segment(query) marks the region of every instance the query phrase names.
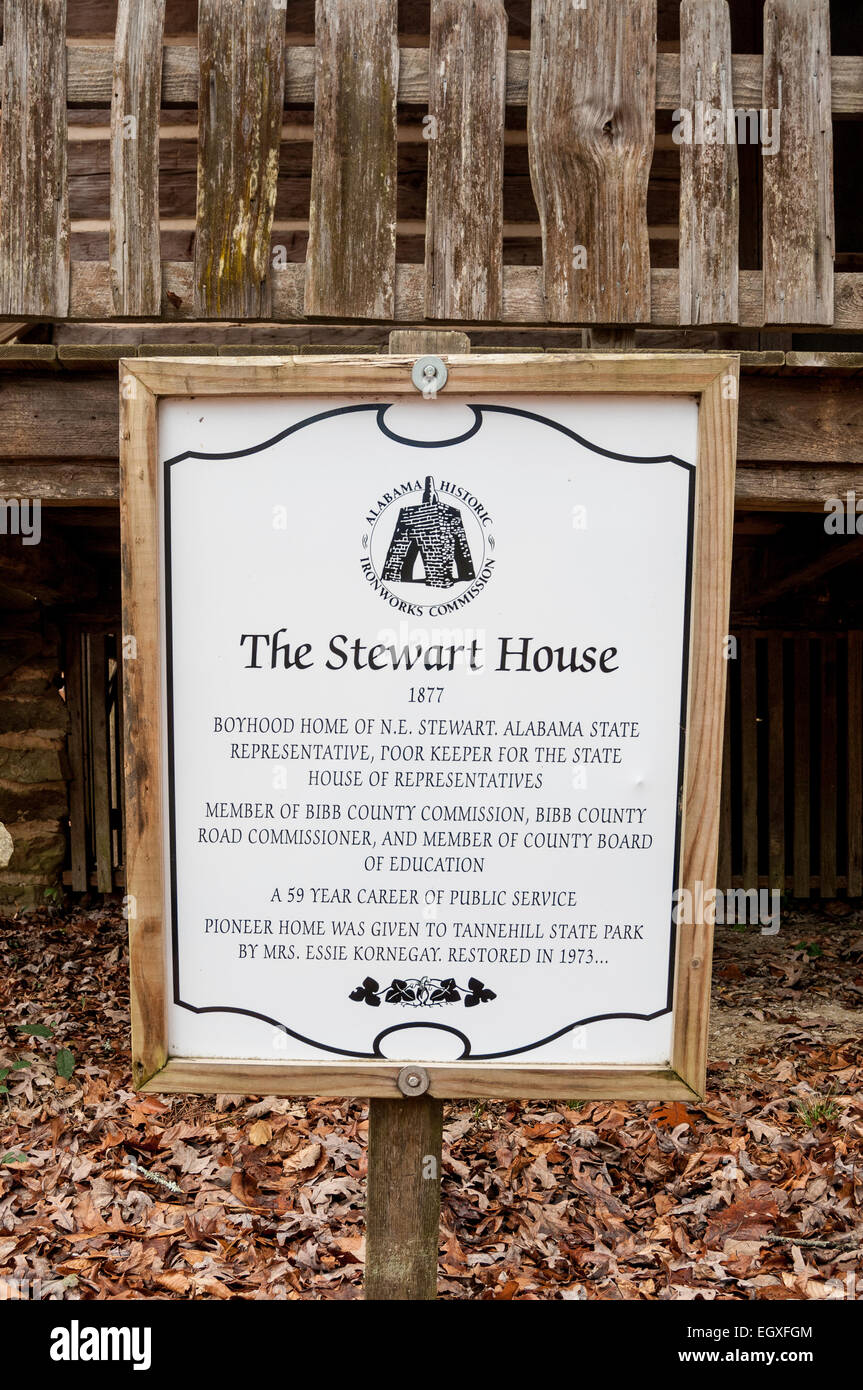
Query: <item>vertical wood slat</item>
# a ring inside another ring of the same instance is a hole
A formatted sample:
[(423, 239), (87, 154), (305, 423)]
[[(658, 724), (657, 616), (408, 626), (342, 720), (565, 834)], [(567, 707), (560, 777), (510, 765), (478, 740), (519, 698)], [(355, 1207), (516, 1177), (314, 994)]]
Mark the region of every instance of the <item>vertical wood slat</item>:
[(200, 77), (198, 149), (198, 185), (195, 250), (195, 312), (205, 318), (269, 317), (270, 238), (276, 198), (284, 92), (286, 9), (270, 0), (248, 0), (242, 5), (215, 0), (200, 0), (198, 22)]
[[(734, 511), (734, 467), (737, 415), (737, 392), (725, 391), (729, 369), (737, 386), (738, 367), (729, 363), (723, 378), (717, 375), (701, 395), (698, 414), (698, 455), (701, 477), (695, 512), (697, 562), (693, 581), (689, 683), (700, 699), (690, 702), (684, 775), (686, 794), (681, 846), (681, 883), (715, 885), (716, 879), (723, 748), (720, 712), (724, 707), (727, 670), (723, 649), (728, 630)], [(709, 1005), (713, 935), (712, 922), (696, 919), (687, 930), (686, 950), (678, 952), (674, 986), (675, 1025), (671, 1066), (697, 1094), (705, 1094), (707, 1031), (704, 1025)]]
[(81, 682), (82, 704), (83, 754), (83, 783), (85, 807), (86, 843), (86, 883), (90, 884), (90, 876), (95, 860), (93, 842), (93, 785), (91, 715), (91, 668), (90, 653), (92, 641), (95, 640), (92, 633), (81, 629)]
[(432, 0), (429, 51), (429, 112), (436, 126), (429, 141), (425, 274), (425, 315), (432, 319), (494, 320), (500, 317), (502, 306), (502, 243), (507, 17), (502, 0), (476, 0), (469, 8), (460, 0)]
[(767, 641), (768, 754), (768, 836), (769, 850), (768, 863), (769, 887), (785, 892), (785, 804), (783, 638), (781, 632), (770, 632)]
[(811, 892), (810, 835), (811, 724), (810, 719), (810, 638), (799, 636), (794, 639), (794, 820), (793, 843), (793, 892), (795, 897), (808, 898)]
[(109, 251), (114, 314), (121, 316), (159, 315), (162, 296), (159, 209), (159, 128), (165, 0), (119, 0), (115, 37), (111, 116), (111, 173)]
[(114, 714), (114, 737), (117, 798), (116, 804), (117, 810), (116, 832), (117, 836), (117, 852), (116, 863), (124, 865), (125, 789), (123, 771), (123, 734), (124, 722), (122, 656), (123, 639), (121, 634), (117, 634), (115, 640), (115, 652), (117, 664), (116, 691)]
[(763, 270), (765, 323), (832, 324), (834, 313), (833, 257), (834, 251), (833, 158), (829, 0), (766, 0), (764, 32), (763, 105), (769, 113), (781, 110), (778, 152), (763, 155)]
[(584, 8), (554, 0), (533, 0), (527, 125), (530, 171), (542, 230), (544, 287), (547, 319), (554, 322), (639, 323), (650, 320), (650, 266), (647, 212), (647, 188), (654, 147), (657, 28), (656, 0), (591, 0)]
[(122, 614), (121, 654), (124, 680), (125, 862), (129, 932), (130, 996), (133, 1084), (139, 1088), (166, 1063), (165, 973), (164, 962), (165, 873), (159, 808), (163, 794), (159, 728), (161, 695), (159, 611), (153, 579), (159, 564), (156, 399), (129, 370), (131, 363), (122, 360), (120, 404), (120, 485)]
[(69, 792), (71, 871), (71, 888), (76, 892), (86, 891), (88, 884), (85, 773), (85, 751), (83, 705), (82, 636), (79, 628), (72, 624), (66, 632), (64, 687), (70, 725), (68, 742), (69, 758), (72, 776)]
[(720, 830), (717, 873), (717, 888), (726, 891), (732, 887), (732, 817), (733, 813), (731, 732), (732, 718), (732, 691), (731, 666), (726, 671), (726, 689), (721, 792)]
[(66, 71), (66, 0), (18, 0), (5, 6), (2, 71), (3, 98), (0, 124), (0, 316), (66, 317), (69, 307), (70, 261), (67, 162)]
[(107, 720), (107, 675), (106, 642), (104, 632), (92, 633), (89, 644), (91, 745), (93, 762), (93, 820), (96, 862), (97, 890), (102, 893), (111, 892), (113, 887), (109, 750)]
[(117, 775), (117, 753), (116, 736), (118, 671), (115, 663), (114, 674), (111, 673), (113, 637), (106, 637), (106, 671), (108, 684), (106, 710), (106, 739), (108, 750), (108, 771), (112, 867), (121, 862), (120, 831), (117, 809), (119, 798)]
[(848, 897), (863, 897), (863, 632), (849, 632), (848, 641), (848, 891)]
[(837, 696), (836, 637), (824, 635), (821, 640), (821, 825), (820, 872), (820, 895), (822, 899), (835, 897), (837, 890)]
[(396, 253), (397, 142), (396, 113), (399, 56), (397, 28), (397, 0), (318, 0), (316, 7), (316, 51), (314, 133), (309, 240), (307, 249), (304, 311), (306, 315), (350, 318), (393, 319)]
[[(727, 0), (683, 0), (680, 11), (681, 38), (680, 47), (681, 113), (688, 113), (693, 123), (689, 138), (680, 143), (680, 209), (679, 284), (681, 325), (735, 323), (738, 317), (739, 229), (738, 159), (736, 143), (726, 141), (725, 113), (733, 109), (730, 17)], [(704, 127), (706, 113), (720, 112), (719, 130)]]
[(744, 888), (758, 888), (758, 772), (757, 749), (758, 739), (757, 702), (756, 640), (752, 632), (745, 632), (740, 638), (741, 682), (741, 725), (742, 876)]

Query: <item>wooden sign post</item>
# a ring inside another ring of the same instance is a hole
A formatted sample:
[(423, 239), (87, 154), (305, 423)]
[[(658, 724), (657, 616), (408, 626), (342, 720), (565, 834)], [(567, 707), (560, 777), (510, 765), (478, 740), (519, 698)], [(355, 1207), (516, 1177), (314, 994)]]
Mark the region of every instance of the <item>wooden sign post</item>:
[(434, 1297), (443, 1097), (693, 1098), (703, 1093), (720, 789), (738, 372), (737, 357), (723, 354), (469, 354), (436, 339), (394, 340), (389, 356), (138, 359), (121, 363), (127, 870), (135, 1086), (148, 1091), (371, 1096), (367, 1298)]
[[(443, 1101), (425, 1091), (404, 1097), (411, 1102), (371, 1097), (369, 1104), (369, 1132), (364, 1289), (366, 1299), (400, 1301), (433, 1300), (436, 1296), (440, 1215)], [(431, 330), (393, 331), (388, 339), (391, 354), (469, 353), (469, 339), (463, 333)], [(422, 1086), (425, 1073), (417, 1078)]]

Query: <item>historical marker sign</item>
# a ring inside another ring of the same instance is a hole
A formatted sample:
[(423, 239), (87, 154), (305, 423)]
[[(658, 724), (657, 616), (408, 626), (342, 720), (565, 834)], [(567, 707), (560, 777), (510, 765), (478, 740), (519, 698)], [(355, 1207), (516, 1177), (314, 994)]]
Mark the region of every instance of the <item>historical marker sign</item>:
[(159, 727), (146, 730), (149, 805), (142, 807), (141, 726), (132, 721), (128, 764), (143, 823), (132, 827), (130, 886), (140, 1079), (161, 1066), (157, 1087), (388, 1092), (406, 1059), (428, 1066), (439, 1094), (596, 1092), (688, 1094), (702, 1083), (710, 934), (702, 922), (675, 924), (675, 895), (710, 884), (715, 858), (737, 370), (731, 358), (553, 359), (455, 359), (446, 392), (429, 402), (412, 389), (405, 361), (182, 364), (160, 362), (127, 364), (126, 532), (130, 702), (135, 711), (161, 687)]

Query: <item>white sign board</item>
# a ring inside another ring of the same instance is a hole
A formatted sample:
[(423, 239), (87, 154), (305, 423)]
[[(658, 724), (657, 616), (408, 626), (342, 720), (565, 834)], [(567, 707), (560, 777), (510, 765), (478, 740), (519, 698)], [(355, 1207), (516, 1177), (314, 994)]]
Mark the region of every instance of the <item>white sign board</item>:
[(164, 398), (158, 408), (163, 574), (163, 730), (169, 1054), (190, 1058), (456, 1061), (668, 1065), (671, 1058), (675, 936), (672, 901), (679, 873), (699, 409), (695, 395), (516, 395), (436, 398), (232, 397)]

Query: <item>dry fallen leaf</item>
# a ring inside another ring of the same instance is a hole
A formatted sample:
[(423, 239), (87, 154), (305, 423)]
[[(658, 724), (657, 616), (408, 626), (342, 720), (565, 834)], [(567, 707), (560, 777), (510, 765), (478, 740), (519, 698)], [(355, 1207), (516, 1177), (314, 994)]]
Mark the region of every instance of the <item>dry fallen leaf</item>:
[(286, 1171), (293, 1172), (313, 1168), (322, 1153), (321, 1144), (312, 1142), (303, 1146), (287, 1158), (284, 1165)]
[(182, 1295), (186, 1293), (191, 1285), (191, 1279), (177, 1271), (170, 1271), (156, 1276), (154, 1282), (160, 1287), (174, 1293)]
[(365, 1258), (365, 1236), (356, 1235), (354, 1236), (340, 1237), (333, 1241), (331, 1247), (349, 1256), (361, 1264)]
[(659, 1125), (672, 1130), (681, 1125), (691, 1125), (692, 1117), (687, 1107), (677, 1101), (664, 1103), (651, 1110), (649, 1118)]
[(256, 1147), (261, 1147), (269, 1143), (272, 1137), (273, 1132), (271, 1127), (265, 1120), (259, 1120), (251, 1126), (248, 1132), (248, 1140), (250, 1144)]
[(771, 1232), (778, 1215), (778, 1207), (774, 1198), (746, 1198), (718, 1210), (711, 1215), (705, 1235), (705, 1244), (713, 1248), (723, 1245), (727, 1239), (732, 1238), (738, 1241), (748, 1241)]

